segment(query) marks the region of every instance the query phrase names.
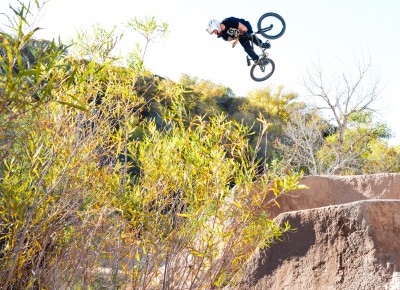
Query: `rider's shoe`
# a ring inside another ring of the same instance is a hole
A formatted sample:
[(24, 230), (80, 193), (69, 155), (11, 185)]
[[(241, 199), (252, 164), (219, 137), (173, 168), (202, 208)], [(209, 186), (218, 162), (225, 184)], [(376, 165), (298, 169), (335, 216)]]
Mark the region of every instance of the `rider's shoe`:
[(262, 43), (261, 47), (264, 49), (269, 49), (271, 46), (270, 42), (268, 40), (264, 43)]
[(255, 61), (255, 64), (260, 65), (267, 65), (268, 64), (268, 60), (263, 58), (258, 59), (260, 60)]

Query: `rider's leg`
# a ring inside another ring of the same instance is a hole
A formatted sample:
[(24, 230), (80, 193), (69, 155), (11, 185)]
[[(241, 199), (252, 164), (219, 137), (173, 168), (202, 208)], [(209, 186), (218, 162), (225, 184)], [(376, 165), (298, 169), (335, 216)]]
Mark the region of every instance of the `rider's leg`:
[(263, 43), (255, 34), (253, 37), (253, 43), (258, 46), (262, 48), (270, 48), (271, 46), (269, 41), (267, 40)]
[(249, 40), (247, 39), (239, 39), (239, 41), (248, 55), (252, 58), (253, 61), (258, 61), (259, 57), (254, 51), (252, 45), (251, 45)]
[(256, 35), (253, 35), (252, 40), (254, 44), (260, 47), (261, 47), (262, 43), (262, 42), (259, 38), (258, 39)]
[[(248, 55), (252, 58), (253, 61), (257, 62), (259, 58), (259, 56), (255, 53), (253, 48), (250, 42), (252, 40), (248, 38), (241, 38), (243, 39), (239, 39), (239, 41)], [(252, 35), (253, 31), (252, 27), (249, 21), (244, 21), (243, 23), (247, 28), (248, 30), (247, 33)], [(263, 43), (260, 41), (259, 42), (260, 44), (257, 43), (253, 41), (253, 43), (257, 45), (258, 46), (259, 46)], [(256, 36), (255, 35), (251, 38), (255, 38), (258, 40)]]

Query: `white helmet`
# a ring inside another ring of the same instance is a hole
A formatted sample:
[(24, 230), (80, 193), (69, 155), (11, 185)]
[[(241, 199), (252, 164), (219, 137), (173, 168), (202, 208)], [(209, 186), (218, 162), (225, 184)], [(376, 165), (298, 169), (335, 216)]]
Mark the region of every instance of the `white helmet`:
[(213, 31), (216, 30), (219, 32), (221, 32), (220, 22), (218, 20), (214, 19), (213, 19), (209, 21), (208, 28), (206, 29), (209, 34), (213, 34)]

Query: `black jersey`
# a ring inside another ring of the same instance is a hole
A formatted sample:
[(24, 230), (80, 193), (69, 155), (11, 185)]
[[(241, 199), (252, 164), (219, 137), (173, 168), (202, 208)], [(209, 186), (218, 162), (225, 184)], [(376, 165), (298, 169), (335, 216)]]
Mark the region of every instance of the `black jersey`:
[(218, 37), (222, 37), (224, 40), (228, 40), (229, 37), (234, 38), (232, 39), (239, 37), (240, 32), (238, 28), (239, 26), (239, 22), (247, 26), (246, 24), (248, 23), (246, 20), (234, 17), (227, 17), (229, 18), (225, 18), (221, 23), (225, 26), (225, 28)]

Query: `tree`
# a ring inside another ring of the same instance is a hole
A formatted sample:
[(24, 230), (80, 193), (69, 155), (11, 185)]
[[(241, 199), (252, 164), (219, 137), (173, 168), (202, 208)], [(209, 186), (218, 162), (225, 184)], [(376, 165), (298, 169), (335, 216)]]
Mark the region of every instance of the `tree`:
[[(375, 112), (373, 105), (378, 99), (380, 91), (380, 81), (378, 77), (373, 78), (371, 70), (372, 68), (371, 60), (363, 58), (360, 61), (356, 62), (354, 70), (350, 69), (346, 71), (339, 72), (330, 79), (325, 74), (322, 68), (321, 64), (314, 66), (314, 72), (307, 72), (307, 77), (304, 81), (304, 84), (311, 97), (317, 97), (321, 102), (321, 106), (317, 105), (317, 109), (321, 111), (328, 110), (328, 115), (332, 117), (333, 125), (337, 127), (337, 133), (336, 155), (337, 164), (342, 164), (333, 171), (338, 173), (350, 160), (346, 161), (349, 151), (344, 149), (345, 137), (345, 133), (352, 116), (358, 113), (371, 112)], [(354, 141), (348, 148), (357, 148), (355, 143), (364, 141), (368, 136)]]
[(302, 110), (294, 110), (291, 113), (287, 123), (283, 128), (284, 136), (283, 138), (275, 140), (274, 147), (277, 151), (281, 153), (283, 160), (290, 164), (299, 170), (302, 170), (311, 175), (328, 174), (332, 170), (322, 162), (318, 156), (318, 153), (324, 145), (324, 132), (329, 134), (334, 133), (333, 131), (327, 132), (331, 129), (325, 121), (314, 111), (306, 112)]
[(135, 17), (127, 23), (127, 27), (132, 29), (139, 34), (144, 37), (145, 41), (144, 45), (139, 45), (141, 44), (137, 42), (135, 50), (129, 54), (128, 65), (136, 71), (138, 72), (142, 72), (145, 70), (144, 61), (147, 50), (150, 43), (161, 37), (162, 38), (166, 36), (169, 31), (169, 27), (168, 23), (163, 22), (159, 22), (153, 17), (145, 17), (143, 20)]
[[(294, 93), (285, 93), (282, 86), (275, 89), (268, 87), (252, 90), (241, 104), (237, 111), (233, 113), (232, 118), (251, 127), (255, 133), (250, 144), (255, 145), (259, 138), (261, 132), (268, 127), (267, 134), (263, 137), (266, 140), (260, 144), (261, 148), (260, 153), (263, 152), (264, 163), (273, 159), (275, 153), (273, 149), (272, 142), (277, 138), (282, 136), (283, 130), (282, 132), (283, 125), (287, 122), (290, 110), (295, 107), (302, 106), (300, 102), (295, 102), (297, 95)], [(257, 120), (262, 120), (261, 122), (257, 122)]]
[(220, 84), (216, 84), (209, 80), (199, 79), (196, 77), (192, 77), (186, 74), (182, 74), (179, 80), (179, 83), (184, 90), (185, 106), (191, 115), (203, 115), (208, 114), (212, 115), (216, 113), (224, 112), (227, 113), (228, 107), (234, 96), (232, 90), (229, 88)]
[[(309, 72), (305, 81), (305, 85), (309, 93), (319, 101), (319, 105), (315, 106), (311, 111), (297, 110), (292, 113), (284, 130), (287, 139), (278, 141), (275, 147), (283, 154), (284, 158), (289, 161), (297, 168), (301, 168), (308, 174), (357, 174), (364, 173), (365, 156), (370, 155), (374, 147), (370, 145), (382, 142), (386, 138), (390, 137), (390, 132), (386, 125), (373, 122), (373, 114), (377, 111), (372, 107), (379, 96), (379, 79), (371, 77), (371, 63), (362, 61), (356, 64), (356, 72), (348, 71), (340, 73), (338, 78), (328, 79), (321, 66), (316, 66), (313, 73)], [(325, 120), (323, 113), (327, 111), (331, 119)]]
[(71, 51), (68, 53), (74, 58), (79, 58), (84, 59), (88, 61), (92, 61), (99, 64), (103, 64), (105, 62), (112, 62), (117, 59), (112, 54), (112, 52), (115, 48), (123, 36), (123, 33), (116, 33), (116, 27), (114, 27), (109, 31), (99, 25), (92, 26), (92, 31), (82, 29), (78, 31), (77, 36), (73, 41), (73, 45)]

